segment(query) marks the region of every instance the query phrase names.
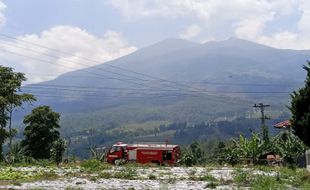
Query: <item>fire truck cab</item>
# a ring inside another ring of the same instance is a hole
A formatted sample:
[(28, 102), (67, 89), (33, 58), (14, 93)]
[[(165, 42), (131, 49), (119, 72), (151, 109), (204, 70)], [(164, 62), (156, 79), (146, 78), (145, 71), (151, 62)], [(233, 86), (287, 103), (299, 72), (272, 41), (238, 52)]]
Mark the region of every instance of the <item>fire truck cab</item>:
[(113, 145), (110, 149), (107, 154), (107, 162), (112, 163), (118, 165), (122, 162), (135, 162), (143, 164), (146, 163), (155, 163), (160, 165), (165, 164), (173, 165), (177, 163), (180, 159), (181, 154), (179, 145), (164, 144), (146, 143), (129, 144), (125, 144), (120, 142)]

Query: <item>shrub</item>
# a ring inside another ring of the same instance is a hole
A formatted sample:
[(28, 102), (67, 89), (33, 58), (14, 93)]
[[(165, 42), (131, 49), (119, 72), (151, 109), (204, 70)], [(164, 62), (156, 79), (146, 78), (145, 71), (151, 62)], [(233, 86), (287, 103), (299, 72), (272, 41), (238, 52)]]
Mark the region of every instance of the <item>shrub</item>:
[(199, 176), (198, 180), (203, 181), (207, 181), (214, 182), (218, 181), (214, 176), (210, 175), (205, 175), (200, 177)]
[(58, 140), (57, 138), (57, 140), (53, 142), (52, 147), (50, 151), (51, 157), (54, 162), (56, 162), (57, 166), (62, 162), (64, 151), (65, 153), (66, 148), (66, 144), (64, 140), (64, 139), (59, 138)]
[(208, 183), (205, 187), (205, 188), (216, 189), (219, 184), (214, 182), (212, 182)]
[(86, 171), (91, 172), (96, 172), (107, 169), (111, 169), (112, 167), (112, 166), (105, 164), (104, 164), (101, 162), (95, 159), (90, 159), (92, 160), (87, 160), (81, 163), (81, 167), (83, 167)]
[(181, 161), (183, 163), (187, 166), (192, 166), (194, 163), (194, 159), (192, 154), (188, 153), (186, 153), (183, 157)]
[(156, 175), (153, 174), (149, 174), (148, 177), (150, 180), (156, 180), (157, 179)]

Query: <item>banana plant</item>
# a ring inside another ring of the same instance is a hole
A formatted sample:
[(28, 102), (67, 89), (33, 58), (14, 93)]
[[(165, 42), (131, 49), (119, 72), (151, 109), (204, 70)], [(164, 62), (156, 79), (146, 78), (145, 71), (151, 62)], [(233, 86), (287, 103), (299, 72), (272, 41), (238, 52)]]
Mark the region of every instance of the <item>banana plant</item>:
[(286, 164), (288, 164), (289, 167), (295, 167), (295, 166), (297, 162), (297, 158), (303, 154), (304, 154), (306, 147), (302, 141), (296, 136), (290, 132), (282, 132), (273, 139), (273, 143), (276, 147), (277, 148), (277, 152), (281, 155)]
[(234, 140), (234, 143), (243, 158), (248, 159), (249, 159), (251, 164), (255, 163), (264, 152), (265, 144), (263, 140), (261, 140), (257, 134), (253, 133), (251, 138), (247, 139), (242, 135), (241, 134), (238, 141)]

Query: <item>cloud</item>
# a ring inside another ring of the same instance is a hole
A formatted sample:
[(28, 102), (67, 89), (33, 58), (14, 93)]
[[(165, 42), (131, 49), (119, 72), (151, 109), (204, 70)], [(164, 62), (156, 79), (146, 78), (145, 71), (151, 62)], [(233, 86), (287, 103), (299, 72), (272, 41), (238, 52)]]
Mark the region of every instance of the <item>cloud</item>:
[[(310, 1), (306, 0), (234, 0), (227, 1), (211, 0), (118, 0), (108, 0), (109, 4), (121, 13), (127, 21), (134, 21), (138, 19), (146, 19), (149, 17), (164, 17), (170, 19), (183, 19), (193, 23), (200, 26), (200, 30), (205, 36), (199, 35), (204, 39), (209, 38), (219, 40), (233, 36), (269, 45), (280, 48), (285, 48), (310, 49)], [(179, 37), (189, 39), (191, 35), (185, 35), (192, 33), (188, 31), (180, 31)]]
[(1, 0), (0, 2), (0, 28), (4, 25), (6, 21), (6, 16), (5, 18), (4, 12), (6, 8), (6, 6)]
[(261, 16), (260, 17), (252, 16), (247, 17), (242, 19), (240, 19), (240, 21), (234, 24), (233, 23), (234, 32), (237, 37), (245, 39), (254, 40), (264, 32), (266, 22), (270, 21), (273, 19), (273, 15), (271, 14), (267, 15)]
[[(176, 17), (189, 16), (198, 18), (205, 21), (208, 20), (233, 20), (243, 18), (247, 15), (260, 14), (265, 13), (270, 9), (269, 5), (268, 0), (255, 1), (251, 0), (242, 0), (244, 1), (236, 0), (227, 1), (209, 0), (181, 0), (183, 1), (175, 0), (109, 0), (108, 3), (121, 12), (126, 18), (130, 17), (134, 18), (143, 17), (155, 16)], [(281, 5), (276, 5), (279, 7)]]
[[(40, 34), (29, 34), (17, 37), (18, 40), (8, 41), (0, 45), (1, 49), (32, 57), (36, 59), (44, 60), (45, 62), (40, 61), (21, 56), (3, 52), (1, 57), (6, 60), (8, 64), (14, 64), (15, 67), (26, 73), (30, 73), (28, 78), (30, 82), (40, 82), (51, 78), (52, 77), (37, 76), (31, 73), (47, 73), (50, 75), (59, 75), (63, 73), (95, 65), (112, 60), (130, 53), (134, 52), (137, 48), (128, 44), (128, 42), (123, 38), (122, 34), (114, 31), (107, 31), (101, 39), (77, 27), (71, 26), (62, 26), (56, 26), (44, 31)], [(88, 61), (82, 58), (84, 58), (95, 60), (98, 62)], [(34, 46), (32, 43), (40, 45), (41, 47)], [(42, 47), (48, 47), (50, 49), (42, 48)]]
[(197, 36), (201, 32), (201, 28), (197, 25), (192, 25), (188, 26), (180, 35), (179, 33), (179, 38), (188, 40), (193, 38)]
[[(309, 22), (310, 18), (310, 2), (303, 0), (298, 1), (296, 0), (289, 1), (285, 0), (280, 2), (278, 1), (271, 1), (270, 7), (275, 11), (271, 15), (263, 17), (259, 17), (253, 18), (247, 21), (245, 20), (241, 21), (235, 28), (235, 35), (240, 38), (246, 39), (277, 48), (288, 49), (310, 49), (310, 26)], [(301, 13), (300, 19), (298, 21), (296, 29), (292, 28), (283, 29), (279, 31), (269, 34), (267, 34), (264, 32), (266, 28), (266, 23), (272, 21), (276, 15), (285, 16), (292, 14), (296, 14), (297, 11)]]

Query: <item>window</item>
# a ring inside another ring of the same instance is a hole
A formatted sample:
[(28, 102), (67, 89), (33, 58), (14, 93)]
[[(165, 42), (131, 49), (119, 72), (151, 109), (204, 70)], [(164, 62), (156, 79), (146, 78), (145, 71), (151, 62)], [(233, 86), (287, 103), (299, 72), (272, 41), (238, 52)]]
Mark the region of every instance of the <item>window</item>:
[(171, 160), (172, 156), (172, 151), (163, 151), (163, 160)]
[(117, 146), (113, 146), (110, 151), (110, 153), (117, 152), (121, 151), (121, 147)]

